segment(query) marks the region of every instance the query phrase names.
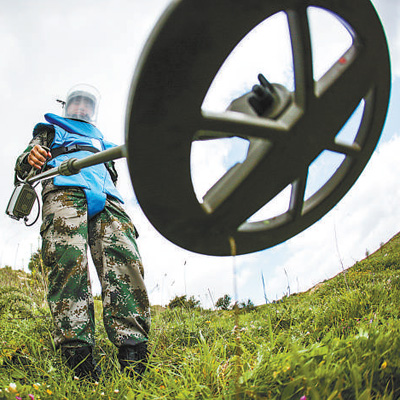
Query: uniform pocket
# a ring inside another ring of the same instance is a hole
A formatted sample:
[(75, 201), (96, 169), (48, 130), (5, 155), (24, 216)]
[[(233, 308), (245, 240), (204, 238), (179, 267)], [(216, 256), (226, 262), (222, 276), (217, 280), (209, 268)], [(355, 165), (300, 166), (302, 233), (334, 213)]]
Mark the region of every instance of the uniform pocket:
[(131, 219), (125, 211), (121, 203), (116, 199), (109, 197), (108, 198), (109, 204), (110, 204), (113, 210), (113, 214), (117, 216), (119, 221), (127, 225), (131, 231), (134, 238), (137, 239), (139, 236), (138, 230), (136, 228)]
[(54, 214), (53, 213), (46, 215), (43, 219), (40, 229), (40, 234), (42, 238), (42, 249), (41, 253), (44, 264), (47, 267), (54, 263), (55, 258), (54, 257), (54, 251), (53, 247), (52, 242), (49, 237), (49, 232), (51, 232), (50, 228), (53, 224)]
[(40, 234), (42, 237), (43, 238), (45, 234), (48, 230), (51, 225), (52, 225), (54, 218), (54, 214), (49, 214), (45, 216), (42, 222), (40, 229)]

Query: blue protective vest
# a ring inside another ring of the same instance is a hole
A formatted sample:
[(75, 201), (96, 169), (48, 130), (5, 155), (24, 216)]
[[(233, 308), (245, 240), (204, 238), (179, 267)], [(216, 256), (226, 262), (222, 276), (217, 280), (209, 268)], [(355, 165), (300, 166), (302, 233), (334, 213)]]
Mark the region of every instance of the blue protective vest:
[[(91, 218), (104, 209), (107, 195), (114, 197), (123, 202), (122, 197), (115, 187), (110, 175), (103, 163), (83, 169), (77, 174), (68, 176), (56, 176), (53, 181), (54, 185), (59, 186), (70, 186), (82, 188), (86, 196), (88, 207), (88, 217)], [(86, 122), (64, 118), (50, 113), (45, 115), (45, 119), (54, 126), (55, 132), (55, 137), (53, 142), (50, 147), (52, 149), (65, 146), (80, 145), (95, 147), (103, 151), (116, 145), (103, 139), (103, 134), (94, 126)], [(62, 154), (49, 161), (48, 165), (52, 167), (57, 167), (64, 161), (70, 158), (76, 158), (81, 159), (94, 153), (87, 151), (79, 151), (68, 154)]]

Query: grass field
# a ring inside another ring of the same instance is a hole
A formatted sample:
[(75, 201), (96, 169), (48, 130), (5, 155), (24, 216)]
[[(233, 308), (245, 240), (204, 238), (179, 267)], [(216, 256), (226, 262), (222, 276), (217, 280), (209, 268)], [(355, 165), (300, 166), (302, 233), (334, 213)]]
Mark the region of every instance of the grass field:
[(151, 336), (151, 353), (148, 371), (139, 383), (120, 374), (115, 349), (107, 339), (101, 320), (101, 302), (96, 299), (97, 331), (96, 359), (101, 360), (104, 377), (98, 384), (75, 380), (72, 372), (65, 367), (59, 351), (55, 350), (51, 338), (52, 323), (46, 304), (42, 281), (37, 277), (7, 268), (0, 269), (0, 399), (286, 399), (311, 400), (324, 399), (398, 399), (400, 395), (400, 235), (396, 235), (393, 239), (367, 258), (330, 280), (323, 282), (307, 292), (286, 297), (277, 302), (257, 307), (252, 311), (216, 311), (178, 308), (161, 310), (155, 307)]

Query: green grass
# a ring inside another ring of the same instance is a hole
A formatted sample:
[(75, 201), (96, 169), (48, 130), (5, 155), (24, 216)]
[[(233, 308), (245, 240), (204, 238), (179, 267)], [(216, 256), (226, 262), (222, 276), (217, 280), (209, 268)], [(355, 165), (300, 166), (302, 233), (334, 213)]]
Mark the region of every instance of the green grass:
[[(39, 278), (9, 269), (0, 269), (0, 399), (218, 399), (398, 399), (400, 393), (400, 234), (396, 236), (376, 252), (346, 271), (306, 292), (286, 297), (277, 302), (257, 307), (254, 311), (237, 314), (233, 311), (187, 310), (179, 308), (154, 312), (150, 342), (151, 353), (148, 371), (140, 383), (120, 374), (115, 349), (107, 339), (101, 320), (101, 302), (96, 299), (97, 331), (96, 359), (101, 360), (104, 377), (99, 384), (77, 381), (64, 365), (60, 352), (54, 349), (51, 337), (51, 319), (45, 301), (45, 291)], [(239, 326), (234, 325), (239, 317)]]

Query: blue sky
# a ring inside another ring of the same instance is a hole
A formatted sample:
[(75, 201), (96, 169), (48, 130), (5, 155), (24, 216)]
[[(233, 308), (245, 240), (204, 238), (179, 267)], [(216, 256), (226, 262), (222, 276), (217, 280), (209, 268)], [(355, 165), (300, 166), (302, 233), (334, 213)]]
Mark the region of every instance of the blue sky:
[[(135, 199), (125, 160), (116, 161), (121, 176), (119, 188), (126, 200), (126, 206), (141, 234), (139, 243), (146, 270), (146, 280), (152, 303), (165, 304), (175, 295), (196, 295), (206, 307), (212, 306), (211, 294), (214, 301), (226, 293), (233, 295), (233, 265), (236, 264), (238, 293), (239, 299), (251, 298), (257, 305), (264, 302), (260, 273), (264, 275), (268, 299), (274, 300), (287, 293), (288, 283), (292, 292), (304, 290), (334, 275), (376, 249), (399, 231), (400, 212), (398, 205), (400, 194), (398, 155), (400, 151), (399, 123), (400, 69), (400, 38), (398, 24), (400, 16), (400, 3), (396, 0), (375, 0), (374, 4), (381, 17), (388, 38), (392, 61), (392, 97), (385, 127), (379, 145), (361, 177), (341, 202), (326, 216), (309, 229), (286, 242), (273, 248), (235, 258), (202, 256), (180, 249), (159, 235), (143, 214)], [(33, 2), (0, 0), (2, 11), (0, 18), (0, 43), (4, 55), (0, 61), (0, 78), (3, 137), (7, 138), (1, 147), (3, 189), (0, 195), (4, 210), (13, 187), (13, 167), (16, 157), (28, 143), (34, 125), (42, 120), (45, 112), (62, 112), (55, 100), (64, 97), (69, 88), (80, 81), (97, 86), (102, 95), (99, 113), (98, 125), (108, 139), (118, 144), (124, 143), (126, 105), (131, 79), (143, 45), (157, 19), (168, 4), (168, 0), (148, 0), (144, 2), (125, 0), (106, 0), (68, 1), (40, 0)], [(27, 265), (30, 254), (39, 246), (39, 223), (30, 229), (4, 215), (0, 218), (0, 266), (11, 265), (20, 268)], [(264, 63), (262, 57), (252, 61), (254, 49), (249, 45), (242, 55), (238, 52), (216, 90), (214, 100), (209, 102), (209, 107), (224, 108), (231, 99), (249, 89), (254, 82), (258, 69), (257, 62)], [(214, 162), (212, 178), (207, 174), (194, 176), (199, 192), (204, 192), (211, 181), (221, 175), (232, 162), (244, 155), (230, 146), (214, 144), (211, 149), (201, 150), (192, 156), (199, 169)], [(291, 70), (284, 44), (278, 40), (270, 42), (270, 52), (277, 54), (275, 62), (284, 64), (284, 68), (277, 68), (268, 61), (266, 73), (271, 81), (290, 85)], [(241, 77), (232, 85), (231, 72)], [(271, 27), (265, 29), (277, 29), (274, 21), (269, 21)], [(100, 290), (94, 278), (95, 291)]]

